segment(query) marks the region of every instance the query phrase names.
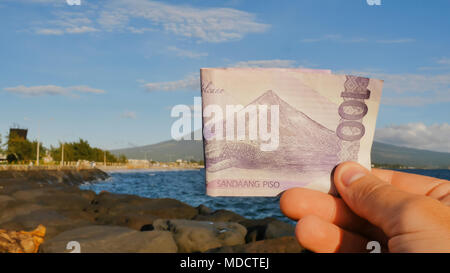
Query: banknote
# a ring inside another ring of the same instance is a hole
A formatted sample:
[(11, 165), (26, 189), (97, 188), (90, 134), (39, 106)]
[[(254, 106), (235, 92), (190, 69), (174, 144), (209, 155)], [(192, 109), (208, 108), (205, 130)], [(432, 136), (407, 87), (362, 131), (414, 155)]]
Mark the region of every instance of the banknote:
[(383, 81), (358, 76), (333, 74), (328, 70), (322, 70), (267, 68), (204, 68), (200, 70), (201, 78), (203, 129), (206, 175), (206, 193), (211, 196), (275, 196), (288, 188), (301, 187), (332, 193), (331, 172), (335, 166), (344, 161), (355, 161), (370, 169), (371, 165), (370, 156), (376, 121), (382, 90)]

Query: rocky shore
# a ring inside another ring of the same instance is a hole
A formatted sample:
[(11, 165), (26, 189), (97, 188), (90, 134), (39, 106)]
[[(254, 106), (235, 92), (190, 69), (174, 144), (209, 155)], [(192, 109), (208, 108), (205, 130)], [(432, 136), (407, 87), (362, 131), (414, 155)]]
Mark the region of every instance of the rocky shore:
[(296, 253), (304, 251), (294, 238), (294, 226), (273, 218), (252, 220), (227, 210), (214, 211), (203, 205), (194, 207), (174, 199), (150, 199), (132, 195), (116, 194), (105, 192), (98, 194), (92, 191), (78, 189), (78, 185), (85, 181), (92, 181), (108, 178), (107, 174), (97, 169), (83, 170), (16, 171), (0, 171), (0, 229), (9, 230), (32, 230), (41, 224), (47, 228), (44, 241), (39, 248), (39, 252), (49, 253), (79, 250), (83, 253), (96, 252), (145, 252), (150, 253), (159, 252), (176, 253), (208, 252), (217, 253)]

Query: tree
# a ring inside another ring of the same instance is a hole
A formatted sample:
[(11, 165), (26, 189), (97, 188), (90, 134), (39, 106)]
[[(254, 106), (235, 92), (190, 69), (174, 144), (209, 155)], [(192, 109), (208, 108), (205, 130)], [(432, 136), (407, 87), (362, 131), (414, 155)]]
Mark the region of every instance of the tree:
[[(15, 157), (15, 161), (31, 161), (36, 160), (37, 148), (37, 141), (30, 142), (29, 140), (14, 136), (8, 138), (7, 147), (8, 145), (7, 151), (8, 155), (12, 155)], [(42, 142), (38, 144), (40, 149), (39, 154), (41, 159), (45, 154), (46, 149), (42, 146)], [(8, 158), (12, 159), (14, 157), (10, 156)]]
[[(109, 152), (95, 147), (91, 147), (87, 140), (79, 139), (79, 142), (72, 142), (64, 143), (64, 161), (72, 161), (85, 160), (90, 161), (103, 162), (106, 154), (106, 162), (119, 162), (126, 163), (127, 160), (125, 156), (118, 158)], [(52, 158), (56, 161), (61, 161), (61, 150), (62, 144), (58, 147), (51, 147), (50, 152)]]
[(0, 153), (3, 153), (3, 150), (2, 145), (3, 147), (2, 142), (2, 136), (0, 133)]

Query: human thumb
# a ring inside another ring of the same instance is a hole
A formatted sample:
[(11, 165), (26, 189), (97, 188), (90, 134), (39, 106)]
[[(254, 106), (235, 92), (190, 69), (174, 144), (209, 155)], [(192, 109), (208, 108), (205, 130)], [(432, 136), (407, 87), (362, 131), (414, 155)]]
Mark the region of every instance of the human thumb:
[[(354, 162), (346, 162), (341, 164), (335, 169), (334, 176), (334, 183), (343, 200), (354, 213), (367, 220), (376, 226), (382, 229), (387, 236), (392, 236), (405, 231), (401, 229), (403, 225), (399, 223), (399, 217), (409, 213), (414, 213), (418, 210), (410, 210), (411, 206), (420, 207), (423, 202), (421, 196), (405, 192), (378, 178), (362, 166)], [(409, 219), (404, 217), (401, 219)]]

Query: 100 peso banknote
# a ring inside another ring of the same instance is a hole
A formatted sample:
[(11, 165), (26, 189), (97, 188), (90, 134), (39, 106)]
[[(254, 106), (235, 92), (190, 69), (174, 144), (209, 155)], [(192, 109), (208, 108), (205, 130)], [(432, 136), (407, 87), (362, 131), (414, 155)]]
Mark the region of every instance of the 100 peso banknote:
[(336, 75), (327, 70), (235, 68), (201, 68), (201, 79), (203, 118), (203, 128), (206, 174), (206, 184), (207, 194), (211, 196), (275, 196), (286, 189), (294, 187), (304, 187), (325, 192), (332, 192), (331, 173), (334, 167), (342, 161), (356, 161), (370, 169), (370, 155), (383, 81), (348, 75)]

